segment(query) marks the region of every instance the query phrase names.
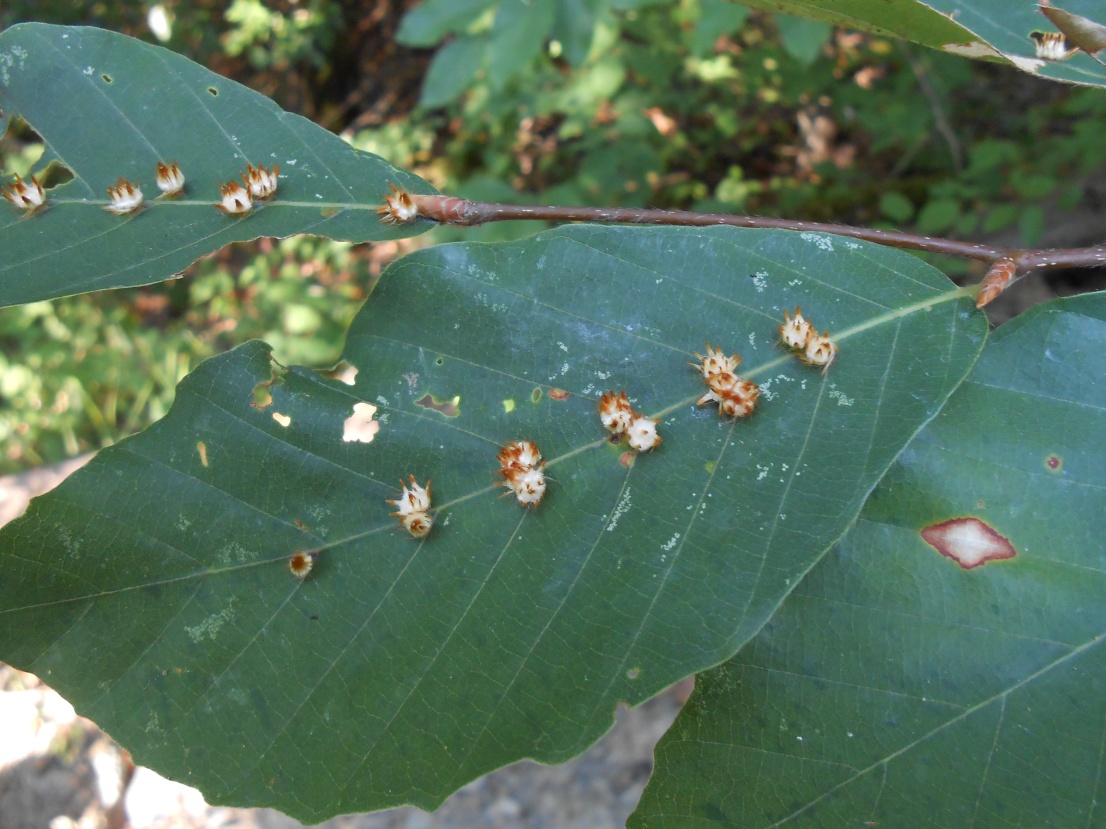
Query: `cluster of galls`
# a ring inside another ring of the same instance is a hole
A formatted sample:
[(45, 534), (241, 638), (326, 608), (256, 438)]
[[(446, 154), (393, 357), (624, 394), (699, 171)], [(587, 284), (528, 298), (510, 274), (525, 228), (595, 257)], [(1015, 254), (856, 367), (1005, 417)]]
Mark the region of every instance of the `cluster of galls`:
[(689, 364), (700, 372), (709, 389), (696, 403), (701, 406), (717, 402), (719, 415), (734, 418), (745, 417), (753, 412), (760, 394), (760, 390), (757, 384), (739, 377), (735, 371), (742, 360), (738, 355), (725, 356), (721, 350), (716, 350), (708, 343), (706, 347), (707, 355), (694, 354), (701, 362)]
[(267, 170), (262, 164), (255, 168), (251, 164), (247, 164), (247, 173), (242, 173), (241, 176), (244, 186), (233, 180), (220, 186), (221, 202), (215, 206), (226, 214), (239, 215), (248, 213), (253, 208), (253, 200), (266, 200), (276, 193), (279, 175), (279, 165), (274, 165), (272, 171)]
[(543, 471), (544, 461), (535, 443), (529, 440), (513, 441), (503, 447), (497, 455), (500, 466), (499, 474), (504, 478), (502, 485), (514, 493), (520, 505), (529, 508), (539, 506), (546, 490), (545, 476)]
[(431, 492), (429, 479), (425, 488), (419, 485), (413, 475), (409, 475), (409, 487), (401, 481), (402, 493), (397, 499), (388, 499), (387, 503), (393, 504), (398, 509), (390, 514), (399, 519), (401, 526), (413, 537), (419, 539), (426, 537), (429, 533), (433, 524), (433, 520), (429, 513), (431, 506)]
[(602, 397), (599, 404), (599, 413), (602, 424), (614, 436), (626, 435), (628, 442), (632, 448), (639, 452), (649, 451), (661, 443), (662, 439), (657, 430), (655, 420), (648, 418), (633, 410), (629, 403), (625, 390), (616, 394), (612, 391), (608, 391)]
[(812, 323), (804, 318), (798, 305), (792, 318), (784, 311), (784, 323), (779, 326), (779, 333), (782, 343), (796, 354), (805, 364), (822, 367), (824, 374), (833, 362), (839, 349), (826, 331), (819, 335)]
[[(242, 184), (233, 181), (220, 185), (221, 201), (215, 205), (222, 212), (232, 215), (244, 215), (252, 210), (255, 200), (270, 199), (278, 189), (279, 165), (275, 165), (271, 171), (260, 165), (247, 164), (247, 171), (241, 174)], [(44, 207), (46, 200), (45, 190), (33, 175), (29, 182), (16, 175), (14, 181), (0, 188), (5, 198), (13, 205), (31, 214)], [(137, 211), (144, 205), (144, 195), (139, 185), (120, 176), (115, 185), (106, 188), (110, 202), (103, 208), (116, 215), (126, 215)], [(183, 192), (185, 178), (176, 162), (157, 162), (156, 182), (163, 198), (176, 198)]]

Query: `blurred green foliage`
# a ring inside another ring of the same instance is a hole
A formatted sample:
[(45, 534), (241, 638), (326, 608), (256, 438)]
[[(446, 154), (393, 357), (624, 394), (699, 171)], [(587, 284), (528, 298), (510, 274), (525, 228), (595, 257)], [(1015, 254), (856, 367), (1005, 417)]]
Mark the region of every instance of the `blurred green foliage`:
[[(237, 0), (89, 3), (11, 0), (0, 11), (0, 26), (31, 19), (105, 26), (169, 46), (344, 134), (354, 144), (418, 172), (452, 195), (498, 201), (692, 208), (914, 229), (927, 233), (970, 238), (1015, 228), (1028, 245), (1085, 199), (1084, 179), (1106, 163), (1106, 94), (1033, 79), (1021, 73), (801, 20), (753, 12), (729, 0)], [(346, 327), (394, 246), (369, 251), (323, 240), (300, 238), (243, 245), (200, 262), (182, 280), (146, 289), (68, 299), (0, 311), (0, 446), (0, 472), (16, 470), (107, 444), (160, 418), (171, 401), (175, 382), (200, 359), (255, 336), (269, 341), (280, 360), (324, 367), (338, 359)], [(533, 233), (534, 224), (500, 223), (474, 229), (439, 228), (419, 244), (458, 238), (495, 240)], [(26, 172), (42, 151), (26, 131), (0, 140), (0, 165), (8, 172)]]

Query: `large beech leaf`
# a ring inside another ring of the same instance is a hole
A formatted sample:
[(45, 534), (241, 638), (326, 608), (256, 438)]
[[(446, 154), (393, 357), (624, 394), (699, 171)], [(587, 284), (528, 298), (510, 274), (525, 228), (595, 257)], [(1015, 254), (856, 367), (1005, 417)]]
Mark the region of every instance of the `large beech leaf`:
[[(876, 826), (881, 827), (1101, 827), (1106, 735), (1106, 524), (1106, 395), (1101, 356), (1106, 345), (1106, 295), (1097, 294), (1042, 305), (996, 331), (970, 375), (936, 419), (903, 452), (867, 503), (857, 524), (790, 595), (778, 613), (732, 661), (698, 677), (696, 693), (657, 748), (655, 773), (630, 827)], [(958, 519), (951, 537), (942, 541), (937, 525)]]
[[(23, 117), (43, 138), (47, 147), (38, 167), (40, 177), (51, 163), (61, 163), (75, 178), (48, 191), (48, 208), (29, 217), (5, 201), (0, 204), (0, 307), (95, 290), (142, 285), (170, 278), (199, 258), (237, 240), (308, 233), (356, 242), (407, 237), (430, 226), (427, 222), (388, 228), (373, 212), (393, 182), (412, 192), (435, 192), (427, 183), (371, 154), (355, 150), (339, 138), (302, 117), (284, 111), (266, 97), (167, 50), (100, 29), (22, 23), (0, 34), (0, 135), (14, 115)], [(278, 194), (241, 219), (216, 211), (220, 184), (238, 179), (248, 164), (280, 167)], [(141, 212), (122, 217), (106, 213), (107, 190), (120, 176), (139, 183), (148, 202)], [(176, 160), (187, 180), (184, 195), (176, 200), (157, 199), (156, 164)]]
[[(609, 729), (618, 701), (641, 702), (679, 678), (730, 658), (849, 525), (889, 464), (965, 375), (985, 340), (986, 324), (964, 291), (909, 254), (838, 238), (775, 231), (575, 227), (504, 245), (450, 244), (412, 254), (389, 268), (350, 331), (345, 356), (354, 386), (272, 366), (267, 346), (255, 342), (204, 363), (182, 383), (169, 416), (146, 432), (110, 448), (0, 535), (0, 659), (37, 673), (134, 752), (136, 761), (199, 787), (211, 801), (272, 805), (305, 820), (410, 802), (428, 808), (477, 775), (525, 756), (557, 762), (579, 752)], [(743, 371), (765, 389), (757, 413), (735, 423), (693, 403), (706, 387), (688, 362), (707, 342), (744, 355)], [(494, 485), (498, 446), (522, 438), (535, 440), (548, 460), (549, 490), (540, 508), (526, 512)], [(606, 389), (626, 389), (639, 410), (661, 417), (662, 446), (643, 457), (608, 442), (595, 403)], [(819, 326), (835, 332), (841, 355), (826, 375), (785, 354), (776, 341), (781, 311), (799, 304)], [(386, 500), (409, 473), (432, 481), (438, 524), (422, 544), (399, 531)], [(320, 550), (315, 572), (301, 585), (288, 571), (289, 556), (307, 548)], [(371, 442), (344, 441), (349, 429)]]
[[(856, 0), (739, 0), (743, 5), (818, 19), (848, 28), (864, 29), (907, 39), (938, 50), (974, 58), (992, 59), (1009, 63), (1029, 73), (1052, 79), (1106, 87), (1106, 68), (1083, 52), (1065, 61), (1045, 61), (1036, 57), (1036, 46), (1029, 33), (1036, 31), (1053, 32), (1056, 28), (1038, 12), (1036, 0)], [(1053, 7), (1106, 24), (1102, 0), (1054, 0)]]

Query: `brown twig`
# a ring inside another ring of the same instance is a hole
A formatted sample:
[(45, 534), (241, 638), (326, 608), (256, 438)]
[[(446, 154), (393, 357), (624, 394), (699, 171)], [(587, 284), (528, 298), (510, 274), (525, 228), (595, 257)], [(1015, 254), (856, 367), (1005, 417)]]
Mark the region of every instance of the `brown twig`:
[[(922, 251), (981, 261), (991, 266), (992, 279), (980, 287), (979, 308), (988, 303), (1017, 279), (1033, 271), (1062, 268), (1089, 268), (1106, 266), (1106, 244), (1091, 247), (1060, 249), (1009, 249), (924, 236), (898, 231), (890, 231), (824, 223), (751, 216), (651, 209), (512, 205), (469, 201), (452, 197), (409, 194), (418, 216), (447, 224), (470, 226), (493, 221), (518, 220), (674, 225), (699, 227), (722, 225), (751, 228), (764, 228), (823, 233), (856, 238), (896, 248)], [(381, 212), (389, 213), (389, 205), (387, 201)]]

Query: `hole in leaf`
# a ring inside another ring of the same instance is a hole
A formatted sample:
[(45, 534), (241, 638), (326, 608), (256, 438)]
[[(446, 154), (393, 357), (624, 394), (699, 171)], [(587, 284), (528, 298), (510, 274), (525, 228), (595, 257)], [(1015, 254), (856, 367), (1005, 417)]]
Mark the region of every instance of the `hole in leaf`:
[(421, 398), (415, 401), (415, 405), (438, 412), (447, 417), (457, 417), (460, 413), (459, 408), (460, 396), (455, 396), (451, 400), (445, 401), (439, 400), (428, 393)]
[(342, 360), (332, 368), (327, 370), (318, 370), (319, 374), (329, 380), (335, 380), (347, 385), (351, 386), (355, 385), (355, 379), (359, 371), (359, 369), (347, 361)]
[(279, 412), (274, 412), (272, 415), (273, 419), (281, 426), (286, 428), (292, 423), (292, 418)]
[(505, 413), (509, 414), (514, 411), (516, 405), (514, 399), (504, 399), (502, 403)]
[(100, 76), (104, 82), (109, 84), (113, 83), (113, 78), (105, 73)]
[(541, 400), (542, 396), (542, 390), (539, 388), (535, 388), (530, 395), (531, 403), (536, 404)]
[(214, 87), (208, 87), (207, 90), (211, 95), (217, 97), (219, 93), (217, 89)]
[(444, 360), (442, 357), (438, 357), (435, 364), (440, 366), (444, 364)]
[(375, 405), (363, 402), (354, 404), (352, 415), (343, 422), (343, 442), (356, 442), (371, 443), (380, 429), (380, 423), (373, 419), (378, 409)]
[(270, 378), (255, 385), (252, 391), (252, 399), (250, 405), (259, 410), (263, 410), (273, 403), (273, 398), (271, 392), (271, 387), (282, 383), (286, 369), (270, 358)]

